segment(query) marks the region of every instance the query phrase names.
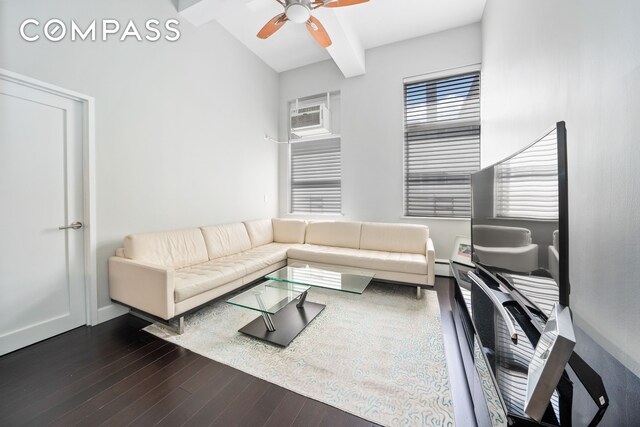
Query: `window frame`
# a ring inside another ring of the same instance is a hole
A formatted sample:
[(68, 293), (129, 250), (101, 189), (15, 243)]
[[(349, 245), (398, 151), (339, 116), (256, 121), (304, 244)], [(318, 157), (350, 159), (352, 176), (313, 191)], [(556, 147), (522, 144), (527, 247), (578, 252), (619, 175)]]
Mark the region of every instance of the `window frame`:
[[(317, 138), (306, 138), (299, 142), (291, 142), (287, 144), (287, 216), (301, 216), (305, 217), (312, 216), (343, 216), (343, 183), (342, 160), (342, 139), (340, 135), (336, 134), (332, 134), (327, 136), (321, 136)], [(323, 212), (303, 211), (297, 212), (293, 210), (293, 182), (292, 175), (293, 171), (292, 162), (293, 157), (292, 154), (294, 145), (299, 144), (315, 143), (325, 141), (337, 140), (340, 147), (340, 207), (339, 212)]]
[[(406, 113), (405, 90), (406, 85), (431, 80), (436, 80), (469, 73), (478, 73), (480, 88), (482, 87), (482, 80), (481, 63), (474, 63), (467, 65), (458, 67), (454, 67), (428, 73), (411, 76), (403, 78), (400, 85), (401, 89), (400, 91), (402, 107), (402, 133), (400, 150), (402, 150), (402, 200), (401, 213), (400, 217), (406, 219), (424, 219), (435, 220), (458, 221), (470, 221), (471, 217), (439, 216), (426, 216), (408, 215), (407, 208), (407, 167), (406, 144)], [(480, 115), (479, 125), (480, 123), (480, 140), (479, 163), (481, 169), (482, 167), (482, 151), (481, 147), (482, 127), (482, 119)], [(482, 97), (480, 97), (480, 110), (481, 112)]]

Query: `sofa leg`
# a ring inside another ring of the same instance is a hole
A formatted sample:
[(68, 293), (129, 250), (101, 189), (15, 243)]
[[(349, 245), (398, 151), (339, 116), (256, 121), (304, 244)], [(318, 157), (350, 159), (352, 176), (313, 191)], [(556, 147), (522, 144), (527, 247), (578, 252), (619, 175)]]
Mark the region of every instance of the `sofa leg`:
[(185, 327), (184, 320), (184, 316), (177, 318), (175, 322), (166, 320), (132, 309), (131, 314), (135, 316), (145, 320), (151, 323), (158, 323), (180, 335), (184, 334)]
[(177, 334), (181, 335), (184, 334), (184, 317), (182, 316), (177, 319), (176, 325), (173, 325), (173, 329), (175, 330)]
[(422, 288), (418, 286), (416, 289), (416, 295), (417, 299), (421, 299), (422, 295)]

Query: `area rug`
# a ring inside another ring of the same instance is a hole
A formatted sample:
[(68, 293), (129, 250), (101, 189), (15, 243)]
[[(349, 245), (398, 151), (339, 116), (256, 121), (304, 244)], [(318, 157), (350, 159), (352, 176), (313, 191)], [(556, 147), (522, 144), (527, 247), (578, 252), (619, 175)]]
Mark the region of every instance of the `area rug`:
[(425, 291), (421, 300), (415, 299), (415, 288), (373, 283), (360, 295), (315, 288), (309, 290), (307, 300), (327, 305), (323, 312), (285, 349), (244, 335), (236, 331), (260, 314), (219, 301), (185, 318), (185, 334), (177, 335), (158, 325), (151, 325), (144, 329), (157, 336), (215, 360), (300, 394), (385, 426), (448, 426), (454, 424), (452, 402), (437, 297), (434, 291)]

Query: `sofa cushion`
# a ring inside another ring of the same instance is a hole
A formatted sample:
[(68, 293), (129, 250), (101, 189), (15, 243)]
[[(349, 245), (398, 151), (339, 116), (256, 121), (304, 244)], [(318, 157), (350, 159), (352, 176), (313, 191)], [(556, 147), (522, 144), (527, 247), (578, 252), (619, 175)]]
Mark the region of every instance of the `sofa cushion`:
[(124, 242), (124, 254), (126, 258), (157, 265), (174, 268), (179, 268), (204, 262), (209, 259), (204, 238), (199, 228), (191, 229), (150, 233), (133, 234), (125, 237)]
[(406, 253), (426, 255), (426, 246), (429, 236), (428, 229), (425, 225), (407, 224), (383, 223), (374, 223), (366, 222), (362, 224), (360, 244), (361, 249)]
[(312, 222), (307, 225), (305, 243), (320, 245), (358, 249), (360, 244), (361, 222), (329, 221), (322, 221), (320, 222)]
[(291, 219), (282, 219), (272, 218), (274, 241), (280, 243), (304, 243), (306, 228), (306, 221)]
[(176, 303), (180, 302), (197, 295), (243, 277), (246, 273), (243, 263), (238, 260), (224, 260), (224, 258), (220, 258), (215, 260), (177, 270), (174, 277), (174, 298)]
[(273, 234), (273, 228), (271, 219), (262, 219), (264, 220), (245, 221), (244, 223), (251, 242), (251, 245), (253, 248), (271, 243), (274, 241)]
[[(276, 243), (272, 243), (255, 248), (249, 250), (239, 255), (243, 256), (246, 261), (246, 265), (249, 274), (267, 266), (278, 262), (287, 260), (287, 254), (289, 249), (295, 247), (300, 247), (303, 245), (297, 244), (292, 244)], [(254, 260), (262, 260), (266, 263), (262, 265), (254, 265)]]
[(204, 237), (208, 254), (208, 259), (212, 260), (218, 258), (237, 253), (247, 250), (251, 248), (251, 242), (244, 223), (234, 223), (232, 224), (217, 225), (205, 227), (201, 227), (202, 233)]
[(294, 245), (292, 244), (271, 243), (271, 244), (264, 245), (239, 254), (223, 258), (225, 260), (241, 262), (245, 268), (247, 275), (251, 274), (266, 268), (274, 264), (287, 260), (287, 250)]
[(175, 303), (180, 302), (197, 295), (256, 272), (283, 261), (287, 260), (287, 249), (297, 245), (275, 243), (271, 243), (247, 251), (219, 258), (175, 271)]
[(373, 270), (377, 270), (418, 274), (427, 274), (427, 261), (424, 255), (412, 253), (401, 253), (334, 247), (304, 244), (304, 246), (290, 248), (288, 252), (288, 258), (292, 260), (336, 265)]

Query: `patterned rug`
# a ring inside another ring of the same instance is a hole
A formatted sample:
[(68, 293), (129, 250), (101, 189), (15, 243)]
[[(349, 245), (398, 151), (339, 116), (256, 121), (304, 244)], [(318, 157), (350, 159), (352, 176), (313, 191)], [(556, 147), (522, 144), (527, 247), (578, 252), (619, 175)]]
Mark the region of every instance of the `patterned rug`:
[(322, 313), (286, 348), (281, 348), (244, 335), (236, 331), (260, 314), (253, 311), (233, 306), (222, 301), (214, 303), (185, 318), (185, 334), (177, 335), (160, 326), (150, 325), (145, 330), (159, 337), (184, 347), (202, 355), (303, 395), (328, 404), (373, 422), (387, 426), (450, 426), (454, 424), (452, 402), (437, 297), (434, 291), (423, 291), (423, 298), (417, 301), (414, 288), (373, 283), (360, 295), (315, 288), (309, 290), (307, 300), (327, 305)]

